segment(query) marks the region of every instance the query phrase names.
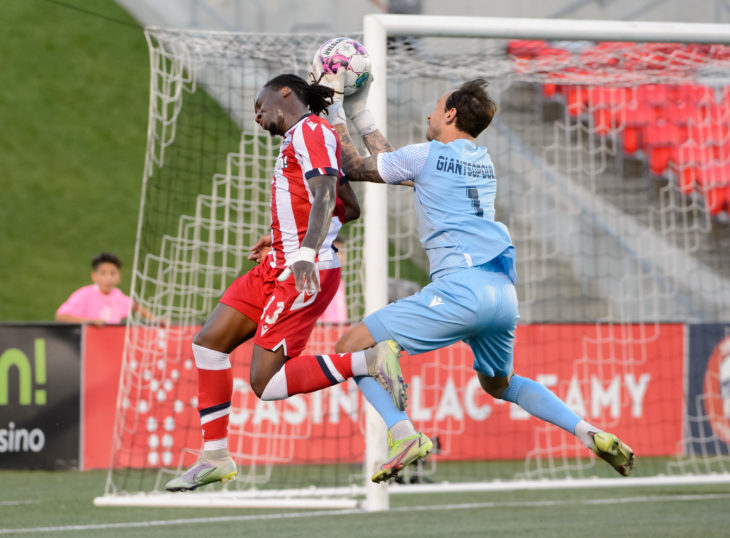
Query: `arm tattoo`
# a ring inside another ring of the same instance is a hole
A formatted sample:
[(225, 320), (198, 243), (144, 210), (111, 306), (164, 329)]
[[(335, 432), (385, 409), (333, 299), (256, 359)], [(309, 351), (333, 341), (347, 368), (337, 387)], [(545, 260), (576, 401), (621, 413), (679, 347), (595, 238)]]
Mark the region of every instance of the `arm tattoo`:
[(364, 136), (363, 135), (363, 140), (369, 152), (373, 155), (375, 155), (379, 153), (396, 151), (395, 149), (385, 138), (380, 131), (377, 130)]
[(335, 127), (340, 139), (342, 168), (350, 181), (367, 181), (379, 183), (384, 183), (378, 172), (376, 155), (364, 158), (359, 153), (353, 143), (346, 126), (340, 124)]

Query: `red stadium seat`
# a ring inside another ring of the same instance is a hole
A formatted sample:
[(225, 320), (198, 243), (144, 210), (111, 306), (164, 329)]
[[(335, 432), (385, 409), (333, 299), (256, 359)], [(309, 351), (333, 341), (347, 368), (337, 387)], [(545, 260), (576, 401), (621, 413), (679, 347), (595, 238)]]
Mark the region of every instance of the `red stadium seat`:
[(708, 119), (710, 120), (700, 123), (691, 123), (688, 127), (688, 138), (696, 143), (708, 145), (722, 145), (730, 139), (730, 130), (726, 122)]
[(678, 86), (677, 97), (678, 101), (696, 106), (700, 106), (709, 104), (715, 102), (715, 98), (714, 89), (707, 86), (695, 84), (687, 84)]
[(607, 135), (613, 129), (612, 120), (612, 116), (610, 110), (603, 108), (598, 108), (593, 110), (593, 127), (596, 133), (603, 136)]
[(585, 112), (588, 99), (588, 88), (584, 86), (572, 86), (567, 88), (566, 93), (566, 106), (569, 114), (574, 117), (580, 116), (584, 112)]
[(623, 106), (630, 100), (630, 92), (628, 88), (620, 87), (608, 87), (596, 86), (589, 89), (589, 101), (592, 107), (603, 108)]
[(711, 215), (716, 215), (722, 212), (728, 211), (728, 189), (730, 185), (730, 165), (726, 164), (711, 164), (700, 169), (699, 173), (700, 189), (704, 195), (707, 208)]
[(507, 47), (507, 54), (517, 57), (530, 59), (540, 55), (544, 49), (549, 48), (546, 42), (542, 40), (509, 40)]
[(678, 182), (681, 192), (687, 194), (691, 193), (700, 182), (701, 169), (705, 168), (713, 163), (713, 154), (711, 146), (704, 146), (690, 141), (671, 151), (670, 159), (678, 177)]
[(663, 174), (668, 167), (672, 153), (672, 149), (680, 144), (680, 134), (679, 127), (660, 119), (657, 123), (647, 125), (643, 128), (642, 135), (642, 140), (649, 159), (649, 169), (651, 173), (658, 176)]
[(661, 84), (650, 84), (648, 85), (642, 85), (637, 88), (637, 97), (640, 102), (656, 107), (661, 107), (667, 105), (667, 89), (665, 85)]
[(626, 107), (618, 110), (614, 118), (615, 124), (624, 126), (624, 151), (628, 153), (633, 153), (644, 146), (642, 138), (642, 129), (655, 121), (655, 113), (653, 107), (635, 102), (629, 102)]

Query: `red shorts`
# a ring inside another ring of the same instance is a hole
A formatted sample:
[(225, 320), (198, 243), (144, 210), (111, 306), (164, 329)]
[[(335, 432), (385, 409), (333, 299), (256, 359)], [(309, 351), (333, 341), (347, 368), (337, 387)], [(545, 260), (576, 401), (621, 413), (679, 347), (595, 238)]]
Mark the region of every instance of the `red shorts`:
[(236, 279), (227, 289), (220, 302), (237, 310), (259, 324), (252, 342), (266, 349), (274, 351), (283, 346), (285, 356), (290, 357), (298, 356), (304, 348), (317, 320), (324, 312), (336, 293), (339, 285), (341, 269), (339, 267), (320, 271), (320, 291), (312, 295), (296, 290), (293, 275), (283, 282), (276, 280), (282, 270), (271, 267), (268, 262), (258, 265), (245, 274)]

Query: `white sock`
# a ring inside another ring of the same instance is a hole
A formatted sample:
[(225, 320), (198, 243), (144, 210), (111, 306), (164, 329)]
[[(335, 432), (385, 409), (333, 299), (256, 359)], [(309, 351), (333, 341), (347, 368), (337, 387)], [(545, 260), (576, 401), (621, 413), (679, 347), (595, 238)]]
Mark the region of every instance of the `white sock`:
[[(223, 438), (204, 442), (204, 452), (208, 453), (214, 451), (218, 450), (223, 449), (227, 451), (227, 438)], [(211, 455), (214, 456), (218, 455), (218, 453)]]
[(196, 344), (192, 344), (192, 348), (195, 361), (197, 368), (207, 370), (222, 370), (231, 368), (229, 354), (224, 353), (200, 346)]
[(263, 391), (260, 399), (265, 401), (280, 400), (284, 399), (288, 397), (288, 389), (285, 368), (284, 364), (274, 375), (267, 384)]
[(353, 376), (358, 376), (369, 375), (368, 371), (366, 358), (365, 351), (357, 351), (351, 353), (351, 365)]
[(602, 431), (584, 420), (582, 420), (575, 426), (575, 436), (578, 437), (589, 450), (593, 451), (594, 445), (593, 439), (590, 433), (595, 433)]
[(389, 430), (391, 435), (394, 440), (399, 440), (414, 435), (418, 433), (415, 429), (410, 421), (405, 419), (395, 423)]

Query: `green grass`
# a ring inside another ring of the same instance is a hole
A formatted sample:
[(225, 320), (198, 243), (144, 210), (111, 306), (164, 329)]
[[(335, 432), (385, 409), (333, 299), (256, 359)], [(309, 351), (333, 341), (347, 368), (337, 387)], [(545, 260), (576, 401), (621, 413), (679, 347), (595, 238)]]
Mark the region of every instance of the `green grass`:
[[(66, 472), (2, 471), (0, 475), (4, 487), (0, 491), (0, 535), (130, 537), (134, 536), (177, 537), (208, 535), (283, 536), (344, 536), (350, 538), (380, 536), (416, 537), (433, 536), (526, 536), (534, 534), (541, 538), (580, 536), (624, 536), (653, 537), (718, 536), (727, 534), (727, 506), (730, 498), (728, 485), (663, 487), (659, 488), (573, 489), (540, 491), (482, 492), (443, 494), (391, 495), (391, 511), (383, 513), (329, 511), (325, 513), (291, 510), (146, 508), (132, 507), (93, 507), (93, 498), (102, 494), (106, 474), (102, 472)], [(24, 530), (13, 534), (12, 529)]]
[[(0, 55), (3, 59), (3, 83), (0, 89), (0, 199), (0, 242), (3, 254), (0, 273), (0, 320), (52, 320), (56, 309), (75, 288), (90, 283), (90, 259), (101, 250), (115, 251), (126, 263), (121, 289), (129, 291), (146, 141), (149, 72), (147, 48), (143, 31), (44, 0), (5, 0), (2, 5), (3, 31), (0, 35)], [(132, 24), (136, 23), (113, 0), (67, 0), (69, 4)]]

